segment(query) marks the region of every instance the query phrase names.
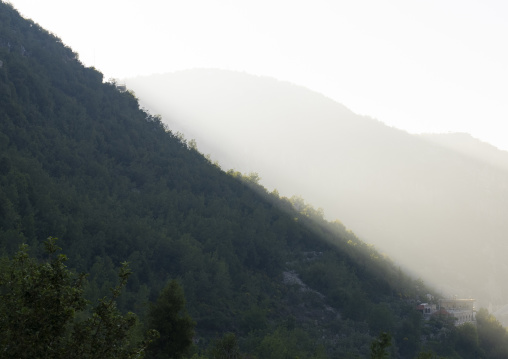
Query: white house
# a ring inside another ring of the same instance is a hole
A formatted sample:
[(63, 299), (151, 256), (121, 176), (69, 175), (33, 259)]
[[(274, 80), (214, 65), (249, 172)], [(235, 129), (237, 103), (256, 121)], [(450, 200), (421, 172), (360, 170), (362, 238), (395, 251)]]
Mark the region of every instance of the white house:
[(447, 315), (455, 318), (455, 325), (460, 325), (468, 322), (472, 323), (476, 323), (475, 299), (458, 299), (454, 298), (452, 299), (440, 299), (437, 306), (426, 303), (422, 303), (416, 307), (423, 315), (427, 319), (434, 315)]

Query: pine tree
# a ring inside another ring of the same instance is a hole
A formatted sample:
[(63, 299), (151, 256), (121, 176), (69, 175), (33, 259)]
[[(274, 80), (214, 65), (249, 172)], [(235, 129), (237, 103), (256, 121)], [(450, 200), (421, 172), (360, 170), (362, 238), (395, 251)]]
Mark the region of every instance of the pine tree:
[(149, 311), (149, 327), (157, 330), (160, 334), (160, 338), (152, 343), (148, 348), (148, 352), (151, 357), (159, 359), (171, 358), (173, 359), (180, 358), (187, 353), (191, 346), (194, 333), (195, 323), (186, 311), (184, 293), (182, 288), (176, 280), (171, 280), (161, 292), (156, 302), (151, 305)]

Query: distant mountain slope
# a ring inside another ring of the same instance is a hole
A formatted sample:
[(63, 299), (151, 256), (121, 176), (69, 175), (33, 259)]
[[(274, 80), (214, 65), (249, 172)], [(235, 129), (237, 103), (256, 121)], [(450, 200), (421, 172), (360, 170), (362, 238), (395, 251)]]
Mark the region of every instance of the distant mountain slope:
[(426, 134), (421, 134), (420, 136), (437, 144), (478, 160), (498, 167), (504, 170), (508, 170), (508, 152), (500, 150), (494, 146), (474, 138), (470, 135), (466, 133), (453, 133), (439, 134), (430, 133)]
[(219, 161), (224, 168), (258, 172), (264, 185), (285, 195), (298, 194), (314, 205), (323, 208), (328, 218), (338, 218), (356, 233), (425, 279), (437, 285), (446, 293), (478, 297), (483, 304), (508, 302), (508, 268), (505, 258), (508, 227), (508, 173), (486, 162), (475, 160), (425, 139), (387, 126), (370, 118), (356, 115), (341, 105), (321, 95), (301, 87), (267, 78), (219, 70), (189, 70), (175, 73), (128, 79), (127, 84), (151, 112), (161, 114), (171, 127), (181, 131), (189, 138), (196, 139), (199, 149)]

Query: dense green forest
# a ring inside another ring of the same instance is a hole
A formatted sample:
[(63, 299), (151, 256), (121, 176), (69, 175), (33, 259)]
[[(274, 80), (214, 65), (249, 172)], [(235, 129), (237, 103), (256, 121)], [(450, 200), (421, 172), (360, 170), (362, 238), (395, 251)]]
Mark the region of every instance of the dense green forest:
[[(47, 238), (54, 235), (68, 260), (65, 265), (74, 273), (89, 273), (78, 286), (66, 281), (58, 284), (100, 306), (113, 289), (115, 304), (111, 317), (124, 323), (137, 344), (153, 326), (162, 336), (151, 344), (148, 357), (160, 358), (185, 356), (199, 358), (244, 357), (255, 358), (345, 358), (368, 357), (380, 333), (389, 333), (391, 344), (384, 349), (393, 358), (432, 357), (432, 353), (451, 358), (502, 358), (508, 355), (506, 331), (485, 311), (479, 311), (477, 327), (457, 327), (443, 319), (425, 322), (414, 306), (433, 292), (420, 280), (411, 278), (380, 253), (347, 230), (339, 221), (327, 222), (321, 213), (299, 197), (285, 198), (260, 186), (257, 175), (226, 172), (197, 151), (195, 145), (163, 124), (160, 118), (144, 112), (133, 93), (119, 90), (114, 81), (105, 82), (100, 71), (82, 66), (77, 55), (57, 38), (30, 20), (24, 19), (8, 4), (0, 2), (0, 251), (4, 258), (1, 269), (15, 278), (26, 268), (31, 285), (47, 273)], [(9, 287), (18, 283), (2, 275), (0, 283), (2, 337), (13, 334), (6, 316), (14, 310), (5, 303), (21, 303), (8, 296)], [(87, 324), (96, 313), (74, 297), (67, 319)], [(167, 314), (167, 323), (180, 322), (179, 331), (164, 327), (159, 318)], [(129, 262), (129, 281), (117, 281), (125, 262)], [(27, 267), (16, 267), (20, 258), (38, 258)], [(163, 303), (177, 303), (179, 315), (173, 316)], [(74, 276), (62, 270), (63, 260), (54, 265), (65, 278)], [(0, 357), (8, 352), (9, 343), (1, 342)]]

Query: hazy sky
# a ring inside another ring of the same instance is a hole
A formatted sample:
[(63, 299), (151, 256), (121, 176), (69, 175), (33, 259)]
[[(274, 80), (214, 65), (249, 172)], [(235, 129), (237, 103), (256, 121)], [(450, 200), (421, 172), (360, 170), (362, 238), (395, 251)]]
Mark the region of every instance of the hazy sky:
[(508, 151), (508, 59), (508, 2), (504, 0), (328, 0), (289, 1), (265, 0), (135, 0), (10, 0), (19, 11), (59, 37), (78, 54), (85, 65), (97, 67), (108, 78), (120, 78), (194, 68), (217, 68), (242, 71), (253, 74), (270, 76), (304, 86), (327, 95), (358, 113), (368, 115), (389, 125), (413, 132), (466, 132)]

